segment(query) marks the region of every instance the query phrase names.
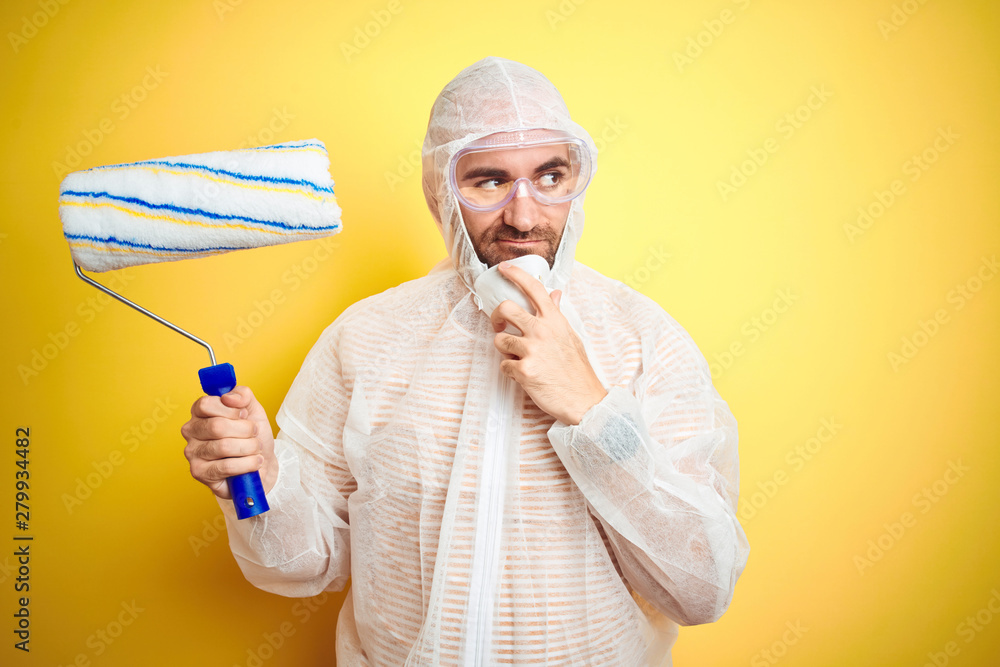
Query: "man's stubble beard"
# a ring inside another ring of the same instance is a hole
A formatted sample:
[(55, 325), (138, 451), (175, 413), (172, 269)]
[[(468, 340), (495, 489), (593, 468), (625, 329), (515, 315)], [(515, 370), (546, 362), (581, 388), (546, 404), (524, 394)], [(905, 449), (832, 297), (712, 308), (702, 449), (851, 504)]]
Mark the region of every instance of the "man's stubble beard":
[[(503, 240), (518, 241), (546, 241), (548, 246), (542, 256), (552, 269), (561, 238), (561, 232), (557, 233), (547, 226), (541, 229), (536, 227), (527, 232), (522, 232), (500, 221), (498, 224), (486, 231), (480, 239), (478, 244), (474, 243), (474, 247), (478, 258), (490, 268), (503, 261), (512, 258), (502, 253), (498, 242)], [(514, 258), (530, 254), (541, 254), (535, 249), (514, 247), (508, 247)]]

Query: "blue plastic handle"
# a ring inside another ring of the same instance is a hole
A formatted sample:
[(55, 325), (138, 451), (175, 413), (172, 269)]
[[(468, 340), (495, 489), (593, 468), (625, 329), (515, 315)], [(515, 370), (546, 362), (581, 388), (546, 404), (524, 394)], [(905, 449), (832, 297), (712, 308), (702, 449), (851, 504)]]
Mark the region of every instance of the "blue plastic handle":
[[(258, 471), (227, 478), (227, 483), (231, 493), (238, 518), (244, 519), (261, 514), (269, 510), (261, 480)], [(229, 362), (199, 369), (199, 376), (203, 390), (207, 395), (220, 396), (232, 390), (237, 385), (234, 368)]]

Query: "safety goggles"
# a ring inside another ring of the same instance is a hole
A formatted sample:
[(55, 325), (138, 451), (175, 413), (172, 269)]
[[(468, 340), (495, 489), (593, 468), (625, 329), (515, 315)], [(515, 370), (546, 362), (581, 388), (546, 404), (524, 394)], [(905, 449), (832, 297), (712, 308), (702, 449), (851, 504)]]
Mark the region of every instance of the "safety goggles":
[(474, 142), (459, 151), (452, 160), (450, 172), (451, 185), (460, 202), (469, 209), (482, 212), (495, 211), (505, 206), (518, 194), (530, 194), (542, 205), (553, 205), (570, 201), (583, 193), (589, 183), (591, 172), (590, 152), (585, 142), (568, 134), (551, 130), (520, 130), (490, 135)]

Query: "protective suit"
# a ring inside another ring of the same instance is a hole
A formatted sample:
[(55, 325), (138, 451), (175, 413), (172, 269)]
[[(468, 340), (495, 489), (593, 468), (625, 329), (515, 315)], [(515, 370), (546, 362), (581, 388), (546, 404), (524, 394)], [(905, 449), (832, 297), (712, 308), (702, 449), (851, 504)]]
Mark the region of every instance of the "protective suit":
[(564, 290), (560, 308), (583, 341), (592, 366), (609, 393), (575, 427), (560, 423), (538, 408), (516, 382), (502, 375), (492, 325), (471, 288), (484, 269), (470, 242), (446, 174), (452, 155), (470, 142), (490, 134), (521, 128), (547, 128), (567, 132), (586, 141), (596, 170), (596, 147), (586, 131), (571, 120), (558, 91), (539, 72), (510, 61), (489, 57), (466, 69), (447, 85), (434, 104), (423, 149), (424, 193), (448, 248), (450, 261), (424, 276), (352, 305), (324, 331), (305, 361), (276, 417), (280, 429), (275, 444), (280, 469), (267, 514), (237, 522), (231, 502), (221, 500), (234, 556), (248, 580), (261, 589), (288, 596), (309, 596), (353, 584), (338, 620), (336, 644), (339, 665), (668, 665), (678, 625), (714, 622), (727, 609), (750, 548), (735, 515), (738, 489), (737, 426), (726, 404), (714, 390), (706, 362), (686, 332), (653, 301), (573, 260), (583, 226), (583, 196), (575, 199), (545, 287)]

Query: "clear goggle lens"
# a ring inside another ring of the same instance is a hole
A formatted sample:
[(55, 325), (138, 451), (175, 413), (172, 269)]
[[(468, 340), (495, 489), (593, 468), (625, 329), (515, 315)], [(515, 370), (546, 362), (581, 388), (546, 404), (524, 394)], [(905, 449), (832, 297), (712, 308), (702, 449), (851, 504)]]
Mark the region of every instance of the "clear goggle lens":
[(456, 153), (451, 172), (452, 185), (461, 203), (472, 210), (490, 211), (502, 208), (523, 189), (544, 205), (552, 205), (570, 201), (584, 192), (589, 182), (591, 171), (589, 152), (585, 143), (575, 137), (554, 139), (549, 136), (534, 140), (528, 134), (527, 139), (516, 144), (496, 146), (482, 140)]

